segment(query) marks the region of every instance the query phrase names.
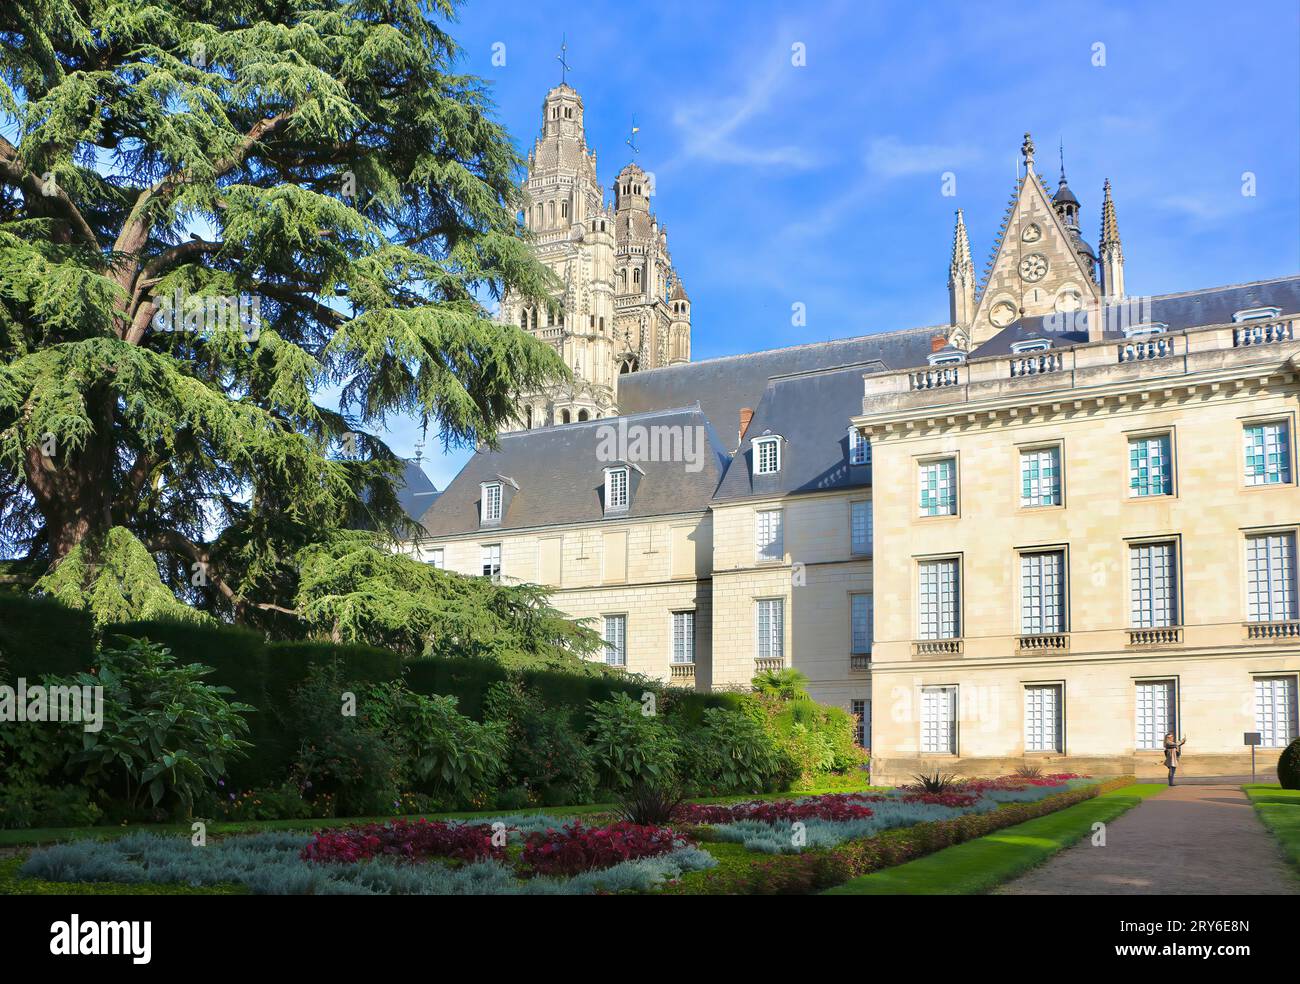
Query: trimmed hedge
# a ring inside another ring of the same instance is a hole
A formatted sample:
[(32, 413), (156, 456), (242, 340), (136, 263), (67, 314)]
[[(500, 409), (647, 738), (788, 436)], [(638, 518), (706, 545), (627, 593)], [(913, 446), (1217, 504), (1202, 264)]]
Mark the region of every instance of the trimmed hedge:
[(914, 860), (932, 853), (1059, 810), (1133, 783), (1133, 777), (1125, 776), (1050, 796), (1038, 801), (1008, 805), (989, 813), (965, 814), (952, 819), (925, 822), (844, 843), (831, 848), (777, 856), (738, 869), (709, 871), (697, 882), (675, 886), (670, 891), (683, 894), (750, 894), (755, 895), (808, 894), (836, 886), (856, 877)]
[[(405, 677), (407, 685), (418, 693), (456, 696), (460, 713), (481, 721), (484, 699), (491, 684), (509, 679), (513, 672), (487, 659), (428, 657), (408, 661), (392, 651), (363, 645), (339, 645), (326, 642), (268, 642), (258, 633), (234, 626), (207, 626), (164, 620), (130, 622), (108, 627), (103, 635), (146, 638), (169, 647), (181, 663), (199, 662), (214, 668), (208, 682), (231, 688), (234, 698), (258, 709), (249, 719), (254, 751), (248, 759), (231, 765), (231, 781), (242, 788), (257, 788), (280, 782), (292, 764), (299, 742), (284, 718), (290, 693), (311, 675), (313, 667), (335, 660), (342, 661), (344, 680), (374, 683)], [(35, 680), (47, 674), (67, 675), (93, 667), (97, 645), (90, 617), (47, 599), (0, 595), (0, 660), (10, 676)], [(582, 729), (590, 700), (605, 701), (620, 692), (640, 701), (645, 685), (613, 675), (584, 675), (552, 670), (524, 670), (517, 675), (549, 705), (569, 708), (575, 728)], [(697, 724), (708, 707), (737, 707), (738, 697), (731, 694), (702, 694), (659, 690), (662, 711), (672, 711)]]

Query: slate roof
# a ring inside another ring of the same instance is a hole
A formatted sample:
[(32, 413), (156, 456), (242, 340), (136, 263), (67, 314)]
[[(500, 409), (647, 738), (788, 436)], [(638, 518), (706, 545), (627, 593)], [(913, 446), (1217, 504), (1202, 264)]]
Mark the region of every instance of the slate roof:
[(429, 507), (440, 495), (434, 484), (429, 479), (418, 462), (414, 460), (405, 460), (403, 474), (397, 484), (397, 497), (400, 504), (409, 517), (418, 517), (427, 511)]
[(743, 408), (756, 409), (770, 377), (874, 362), (882, 369), (901, 369), (924, 365), (931, 350), (931, 337), (948, 331), (948, 326), (931, 326), (723, 357), (638, 372), (618, 378), (618, 404), (625, 413), (640, 413), (668, 407), (689, 405), (697, 402), (728, 450), (735, 448), (739, 427), (739, 411)]
[[(722, 474), (728, 456), (697, 404), (688, 407), (560, 425), (502, 435), (497, 450), (479, 450), (419, 521), (433, 537), (481, 530), (513, 529), (600, 521), (605, 518), (603, 504), (604, 467), (612, 463), (598, 458), (602, 427), (628, 425), (679, 427), (689, 429), (692, 441), (703, 435), (703, 448), (691, 443), (693, 461), (701, 461), (701, 468), (691, 472), (683, 461), (634, 461), (641, 473), (634, 478), (629, 509), (617, 515), (638, 518), (706, 510)], [(509, 479), (519, 486), (510, 496), (501, 523), (481, 528), (479, 506), (482, 483)]]
[[(1300, 313), (1300, 275), (1276, 279), (1151, 297), (1150, 321), (1166, 323), (1170, 332), (1208, 325), (1231, 323), (1234, 312), (1257, 307), (1279, 307), (1283, 314)], [(1060, 331), (1050, 315), (1023, 319), (1010, 325), (971, 353), (972, 358), (1008, 354), (1013, 344), (1039, 332), (1052, 338), (1057, 348), (1088, 341), (1085, 321), (1080, 330)], [(1105, 337), (1123, 338), (1122, 330), (1107, 328)]]
[[(877, 362), (774, 378), (767, 383), (744, 439), (715, 496), (716, 501), (760, 495), (799, 493), (866, 486), (870, 484), (871, 465), (849, 466), (848, 431), (850, 418), (862, 412), (864, 372), (883, 371)], [(769, 433), (782, 437), (780, 471), (770, 475), (753, 475), (753, 441)]]

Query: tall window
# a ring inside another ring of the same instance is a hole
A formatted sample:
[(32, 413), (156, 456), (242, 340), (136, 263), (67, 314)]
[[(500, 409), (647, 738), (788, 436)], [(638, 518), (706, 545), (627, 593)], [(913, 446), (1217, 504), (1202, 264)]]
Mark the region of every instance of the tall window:
[(1025, 747), (1026, 752), (1063, 752), (1061, 685), (1027, 685), (1024, 693)]
[(921, 693), (921, 752), (933, 754), (957, 754), (957, 725), (956, 704), (957, 692), (955, 687), (924, 687)]
[(1284, 484), (1291, 482), (1289, 427), (1286, 420), (1247, 425), (1244, 429), (1245, 485), (1252, 486)]
[(763, 599), (756, 602), (757, 657), (762, 659), (783, 658), (783, 599)]
[(955, 638), (960, 635), (959, 603), (960, 597), (958, 561), (954, 558), (924, 561), (919, 564), (919, 639), (938, 639)]
[(775, 437), (757, 439), (753, 442), (755, 453), (757, 474), (773, 474), (778, 472), (780, 468), (780, 439)]
[(1171, 437), (1168, 433), (1129, 440), (1130, 497), (1170, 495), (1173, 491)]
[(1021, 632), (1025, 634), (1061, 633), (1065, 631), (1064, 604), (1064, 551), (1027, 552), (1021, 555)]
[(756, 556), (758, 561), (780, 561), (784, 559), (783, 540), (783, 522), (781, 510), (762, 510), (756, 512)]
[(920, 464), (920, 512), (922, 516), (947, 516), (956, 514), (957, 495), (956, 484), (956, 458), (945, 458)]
[(851, 503), (851, 553), (856, 554), (871, 554), (873, 542), (872, 521), (872, 500), (864, 500)]
[(1056, 506), (1061, 504), (1061, 471), (1059, 446), (1023, 451), (1020, 456), (1021, 466), (1021, 505), (1025, 507)]
[(628, 508), (629, 477), (627, 468), (610, 468), (605, 471), (606, 484), (605, 507), (607, 511), (614, 510), (623, 510)]
[(694, 644), (694, 636), (695, 614), (692, 610), (672, 613), (672, 663), (689, 664), (694, 662), (695, 651)]
[(867, 654), (871, 653), (872, 635), (872, 596), (868, 594), (851, 594), (851, 653), (856, 655)]
[(605, 615), (603, 638), (605, 645), (605, 657), (607, 665), (616, 666), (626, 666), (626, 615)]
[(860, 747), (866, 747), (870, 732), (869, 719), (869, 702), (864, 699), (851, 699), (850, 704), (850, 713), (853, 719), (854, 732), (853, 737), (854, 743)]
[(870, 444), (857, 427), (850, 427), (848, 431), (848, 438), (849, 460), (850, 465), (866, 465), (870, 459)]
[(501, 544), (489, 544), (482, 547), (482, 574), (495, 580), (499, 579), (501, 570)]
[(1174, 693), (1175, 684), (1173, 680), (1138, 682), (1136, 692), (1136, 747), (1140, 750), (1157, 750), (1163, 748), (1164, 736), (1168, 733), (1176, 733), (1176, 705)]
[(482, 486), (482, 521), (485, 523), (500, 522), (502, 509), (502, 487), (500, 483), (487, 483)]
[(441, 571), (445, 569), (445, 552), (443, 547), (429, 549), (427, 562), (430, 566)]
[(1175, 558), (1175, 544), (1170, 541), (1130, 545), (1131, 614), (1131, 626), (1135, 628), (1171, 627), (1178, 624), (1177, 590)]
[(1280, 532), (1247, 537), (1247, 552), (1248, 620), (1254, 622), (1288, 621), (1298, 618), (1296, 563), (1296, 536), (1294, 532)]
[(1260, 735), (1263, 747), (1280, 748), (1285, 747), (1298, 736), (1297, 694), (1296, 677), (1292, 676), (1255, 678), (1256, 729)]

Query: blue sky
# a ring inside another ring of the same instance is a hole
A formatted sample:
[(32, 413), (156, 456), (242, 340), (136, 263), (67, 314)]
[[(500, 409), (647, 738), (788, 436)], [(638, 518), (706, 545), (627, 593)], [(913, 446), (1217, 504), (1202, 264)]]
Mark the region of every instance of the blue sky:
[[(584, 98), (588, 142), (599, 154), (599, 176), (606, 186), (632, 153), (624, 142), (634, 114), (639, 128), (637, 162), (657, 176), (656, 210), (693, 303), (693, 357), (699, 358), (944, 322), (947, 317), (946, 277), (955, 208), (964, 209), (978, 271), (983, 269), (1014, 182), (1023, 131), (1035, 135), (1038, 165), (1054, 188), (1061, 139), (1069, 182), (1081, 201), (1084, 236), (1096, 246), (1102, 182), (1111, 178), (1124, 246), (1129, 294), (1163, 293), (1300, 273), (1300, 6), (1293, 1), (1005, 4), (928, 2), (659, 2), (650, 5), (570, 0), (470, 0), (450, 29), (465, 50), (462, 68), (491, 81), (500, 119), (525, 153), (538, 133), (542, 97), (559, 79), (558, 48), (566, 34), (572, 83)], [(443, 456), (431, 435), (425, 471), (443, 489), (469, 455), (463, 450)], [(417, 435), (412, 425), (394, 420), (389, 437), (396, 452), (411, 454)], [(944, 171), (956, 174), (956, 196), (941, 194)], [(790, 323), (794, 303), (806, 304), (806, 325)], [(1255, 196), (1241, 194), (1246, 171), (1255, 174)], [(791, 65), (794, 44), (804, 45), (806, 65)], [(505, 65), (492, 64), (496, 42), (504, 43)]]

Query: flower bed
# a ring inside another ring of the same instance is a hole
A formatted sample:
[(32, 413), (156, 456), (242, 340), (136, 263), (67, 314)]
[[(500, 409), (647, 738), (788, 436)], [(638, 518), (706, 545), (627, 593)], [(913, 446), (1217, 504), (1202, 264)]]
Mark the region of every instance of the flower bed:
[(1045, 787), (1048, 795), (1033, 802), (1017, 802), (953, 816), (913, 824), (797, 853), (783, 853), (775, 857), (722, 871), (708, 872), (699, 878), (667, 887), (665, 891), (681, 894), (807, 894), (842, 883), (851, 878), (905, 862), (1075, 804), (1134, 782), (1130, 775), (1083, 786)]
[(415, 821), (397, 820), (383, 824), (374, 823), (347, 828), (318, 831), (300, 853), (304, 861), (344, 863), (353, 863), (381, 856), (408, 861), (418, 861), (433, 857), (451, 858), (469, 862), (490, 858), (502, 859), (505, 854), (505, 843), (493, 844), (493, 827), (489, 824), (476, 824), (433, 822), (421, 818)]
[(823, 794), (822, 795), (791, 800), (767, 801), (756, 801), (724, 806), (715, 805), (683, 804), (675, 816), (683, 822), (697, 824), (717, 824), (748, 820), (772, 823), (777, 822), (816, 819), (836, 822), (869, 818), (873, 812), (866, 802), (881, 802), (884, 796), (860, 793)]
[(527, 868), (536, 873), (547, 875), (575, 875), (581, 872), (607, 868), (623, 862), (662, 855), (672, 851), (678, 839), (671, 829), (621, 822), (602, 827), (585, 827), (578, 821), (561, 828), (532, 833), (526, 839), (522, 857)]

